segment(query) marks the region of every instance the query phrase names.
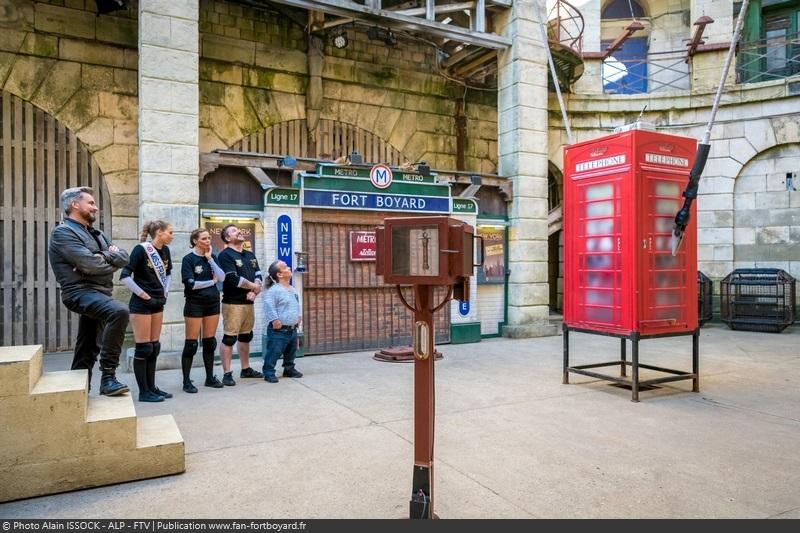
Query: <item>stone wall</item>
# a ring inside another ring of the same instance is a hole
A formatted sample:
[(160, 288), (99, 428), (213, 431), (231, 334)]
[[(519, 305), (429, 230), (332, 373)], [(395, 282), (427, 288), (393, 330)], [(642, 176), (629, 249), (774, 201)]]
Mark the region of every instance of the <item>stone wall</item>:
[[(497, 160), (497, 127), (496, 92), (469, 90), (438, 75), (435, 62), (436, 54), (431, 46), (398, 34), (398, 44), (392, 47), (368, 39), (365, 27), (345, 25), (349, 46), (338, 50), (325, 41), (322, 78), (323, 96), (320, 117), (355, 125), (377, 135), (414, 160), (426, 160), (433, 168), (454, 169), (456, 165), (455, 113), (458, 99), (466, 98), (467, 137), (465, 158), (467, 169), (495, 173)], [(238, 4), (202, 0), (200, 5), (201, 56), (200, 65), (200, 152), (229, 147), (245, 136), (280, 122), (305, 118), (308, 69), (306, 37), (301, 26), (278, 14)]]
[(91, 0), (53, 0), (49, 2), (35, 2), (27, 0), (0, 0), (0, 87), (32, 103), (56, 118), (77, 135), (93, 155), (105, 179), (112, 199), (113, 237), (121, 246), (130, 248), (137, 234), (138, 217), (137, 74), (137, 31), (136, 10), (121, 11), (111, 16), (97, 16), (95, 2)]

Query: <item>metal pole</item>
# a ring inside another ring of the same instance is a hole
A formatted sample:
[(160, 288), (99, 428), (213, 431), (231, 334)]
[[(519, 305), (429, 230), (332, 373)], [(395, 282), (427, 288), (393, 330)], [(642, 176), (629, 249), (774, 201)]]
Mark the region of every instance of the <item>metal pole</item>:
[(424, 360), (415, 355), (414, 366), (414, 461), (410, 515), (410, 519), (433, 519), (433, 461), (435, 405), (434, 370), (435, 351), (434, 340), (433, 305), (432, 306), (434, 286), (424, 285), (415, 285), (415, 323), (422, 322), (427, 324), (426, 332), (429, 354)]
[(540, 2), (545, 0), (533, 0), (539, 22), (542, 43), (547, 55), (550, 71), (562, 115), (562, 119), (564, 123), (568, 139), (568, 144), (573, 144), (574, 142), (570, 125), (565, 106), (561, 92), (555, 67), (547, 36), (546, 26), (546, 22), (542, 13)]

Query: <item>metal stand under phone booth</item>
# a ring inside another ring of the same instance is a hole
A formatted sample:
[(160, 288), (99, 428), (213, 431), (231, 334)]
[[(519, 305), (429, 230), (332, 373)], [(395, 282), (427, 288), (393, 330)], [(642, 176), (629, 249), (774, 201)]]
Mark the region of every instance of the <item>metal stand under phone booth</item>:
[[(384, 225), (377, 228), (377, 274), (383, 276), (386, 284), (395, 284), (402, 303), (415, 314), (412, 334), (414, 358), (414, 464), (409, 515), (412, 519), (435, 519), (433, 493), (433, 457), (435, 402), (434, 362), (434, 328), (433, 315), (452, 298), (462, 301), (469, 301), (469, 279), (475, 267), (483, 263), (483, 246), (481, 246), (481, 262), (474, 264), (474, 238), (474, 229), (465, 223), (448, 217), (392, 218), (384, 220)], [(448, 292), (443, 301), (435, 305), (433, 301), (435, 286), (448, 285)], [(414, 284), (414, 305), (408, 304), (401, 290), (403, 284)]]

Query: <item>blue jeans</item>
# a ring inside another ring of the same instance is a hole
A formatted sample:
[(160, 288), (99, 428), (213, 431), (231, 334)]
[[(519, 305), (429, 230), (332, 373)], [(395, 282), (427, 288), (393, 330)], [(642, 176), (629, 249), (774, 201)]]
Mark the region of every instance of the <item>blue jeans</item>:
[(262, 372), (266, 376), (275, 376), (275, 368), (279, 357), (283, 356), (283, 364), (284, 372), (294, 368), (295, 355), (298, 345), (298, 336), (296, 328), (290, 331), (286, 330), (276, 330), (268, 325), (267, 338), (268, 336), (267, 348), (267, 352), (264, 356), (264, 364)]

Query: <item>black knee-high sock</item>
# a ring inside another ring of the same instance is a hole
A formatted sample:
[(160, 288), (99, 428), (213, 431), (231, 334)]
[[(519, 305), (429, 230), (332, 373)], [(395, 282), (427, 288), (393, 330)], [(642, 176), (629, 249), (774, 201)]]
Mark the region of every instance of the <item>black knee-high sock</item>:
[(190, 375), (193, 359), (198, 349), (198, 340), (186, 340), (185, 342), (182, 354), (182, 361), (181, 359), (184, 385), (190, 383)]
[(160, 341), (150, 342), (153, 350), (147, 360), (147, 383), (149, 390), (155, 392), (157, 389), (155, 383), (155, 375), (157, 362), (157, 358), (160, 352), (161, 346)]
[(203, 350), (203, 360), (206, 373), (206, 378), (209, 379), (213, 376), (214, 356), (217, 342), (215, 337), (202, 338)]
[(144, 392), (149, 390), (147, 379), (147, 372), (148, 360), (151, 356), (152, 352), (152, 344), (148, 342), (146, 343), (135, 343), (134, 362), (133, 364), (135, 376), (140, 393)]

